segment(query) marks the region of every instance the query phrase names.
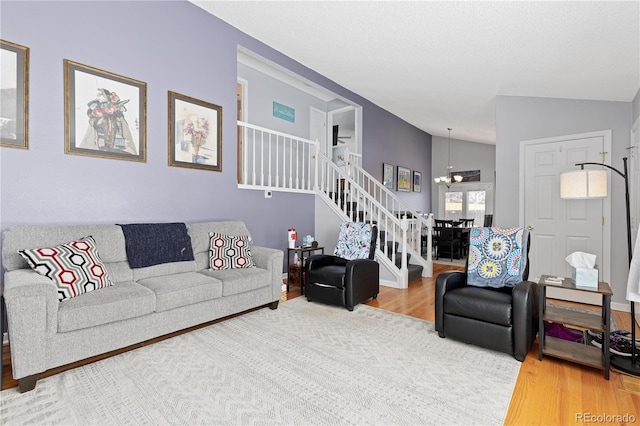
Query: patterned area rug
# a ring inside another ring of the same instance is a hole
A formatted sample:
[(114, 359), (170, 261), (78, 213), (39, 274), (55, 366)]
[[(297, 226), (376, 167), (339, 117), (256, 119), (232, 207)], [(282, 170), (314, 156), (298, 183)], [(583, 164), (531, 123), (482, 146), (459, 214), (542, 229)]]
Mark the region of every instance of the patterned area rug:
[(350, 312), (342, 308), (307, 302), (303, 297), (282, 303), (276, 311), (265, 308), (201, 329), (40, 380), (34, 391), (20, 394), (15, 387), (0, 394), (0, 424), (138, 425), (147, 424), (252, 424), (305, 425), (314, 424), (407, 425), (430, 424), (498, 425), (503, 423), (520, 365), (512, 356), (437, 337), (432, 323), (362, 305)]

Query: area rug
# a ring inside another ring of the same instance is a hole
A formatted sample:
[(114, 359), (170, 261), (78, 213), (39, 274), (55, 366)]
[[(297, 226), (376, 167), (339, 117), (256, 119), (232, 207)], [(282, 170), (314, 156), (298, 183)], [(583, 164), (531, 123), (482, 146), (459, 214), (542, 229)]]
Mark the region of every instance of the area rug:
[(303, 297), (279, 304), (278, 310), (262, 309), (169, 339), (40, 380), (34, 391), (21, 394), (14, 388), (1, 392), (0, 424), (130, 425), (221, 424), (335, 425), (340, 424), (373, 425), (473, 424), (498, 425), (503, 423), (520, 366), (513, 357), (451, 340), (438, 338), (432, 323), (363, 305), (350, 312), (343, 308), (307, 302)]

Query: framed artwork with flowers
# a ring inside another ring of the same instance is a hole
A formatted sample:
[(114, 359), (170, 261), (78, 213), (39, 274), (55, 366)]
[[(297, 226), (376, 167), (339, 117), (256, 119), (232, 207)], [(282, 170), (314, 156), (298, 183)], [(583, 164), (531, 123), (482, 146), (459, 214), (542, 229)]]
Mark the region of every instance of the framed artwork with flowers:
[(65, 59), (64, 64), (65, 98), (65, 153), (124, 160), (146, 162), (146, 83)]
[(28, 125), (29, 71), (29, 48), (4, 40), (0, 40), (0, 60), (2, 75), (0, 82), (0, 121), (0, 146), (28, 149)]
[(222, 107), (217, 105), (174, 92), (168, 91), (169, 113), (169, 133), (168, 137), (169, 143), (169, 166), (183, 167), (213, 171), (222, 171)]

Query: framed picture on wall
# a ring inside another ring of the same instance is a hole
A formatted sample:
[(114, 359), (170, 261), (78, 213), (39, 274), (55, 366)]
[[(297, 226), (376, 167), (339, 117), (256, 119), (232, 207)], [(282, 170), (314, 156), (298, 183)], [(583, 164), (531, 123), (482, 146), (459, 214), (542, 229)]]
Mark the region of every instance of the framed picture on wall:
[(409, 192), (411, 189), (411, 170), (401, 166), (397, 166), (397, 191), (402, 191)]
[(65, 106), (65, 153), (115, 159), (146, 162), (146, 83), (64, 59)]
[(169, 91), (169, 166), (192, 168), (213, 171), (222, 171), (221, 161), (222, 157), (222, 107), (217, 105), (174, 92)]
[(2, 101), (0, 105), (0, 146), (28, 149), (28, 123), (29, 67), (29, 48), (4, 40), (0, 40), (0, 62), (3, 76), (0, 80), (0, 87)]
[(383, 164), (383, 172), (382, 177), (383, 175), (382, 182), (383, 184), (386, 188), (393, 189), (394, 183), (394, 166), (390, 164), (384, 163)]
[(413, 191), (416, 192), (421, 192), (421, 172), (415, 171), (413, 171)]

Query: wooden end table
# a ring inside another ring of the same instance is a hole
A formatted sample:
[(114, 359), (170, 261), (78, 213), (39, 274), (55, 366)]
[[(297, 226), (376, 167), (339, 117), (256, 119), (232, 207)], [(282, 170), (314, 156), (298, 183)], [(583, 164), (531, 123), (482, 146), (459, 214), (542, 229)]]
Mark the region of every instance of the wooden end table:
[[(543, 354), (604, 370), (605, 379), (609, 381), (610, 371), (610, 305), (612, 292), (608, 283), (599, 281), (597, 289), (593, 289), (578, 287), (573, 283), (571, 278), (563, 278), (562, 282), (558, 284), (546, 282), (550, 275), (542, 275), (539, 282), (540, 295), (539, 306), (539, 329), (538, 336), (539, 344), (538, 359), (542, 360)], [(602, 302), (601, 315), (594, 315), (582, 312), (573, 311), (562, 307), (546, 305), (546, 287), (555, 287), (575, 291), (580, 291), (602, 294)], [(602, 348), (569, 341), (545, 335), (544, 321), (548, 321), (602, 332), (603, 340)]]
[(314, 246), (306, 247), (299, 246), (297, 247), (287, 249), (287, 292), (289, 292), (290, 285), (291, 279), (290, 269), (291, 253), (300, 253), (300, 262), (301, 266), (300, 273), (300, 278), (301, 294), (304, 294), (305, 278), (304, 274), (305, 254), (307, 258), (316, 251), (321, 251), (321, 254), (324, 254), (324, 247), (319, 246), (313, 247)]

